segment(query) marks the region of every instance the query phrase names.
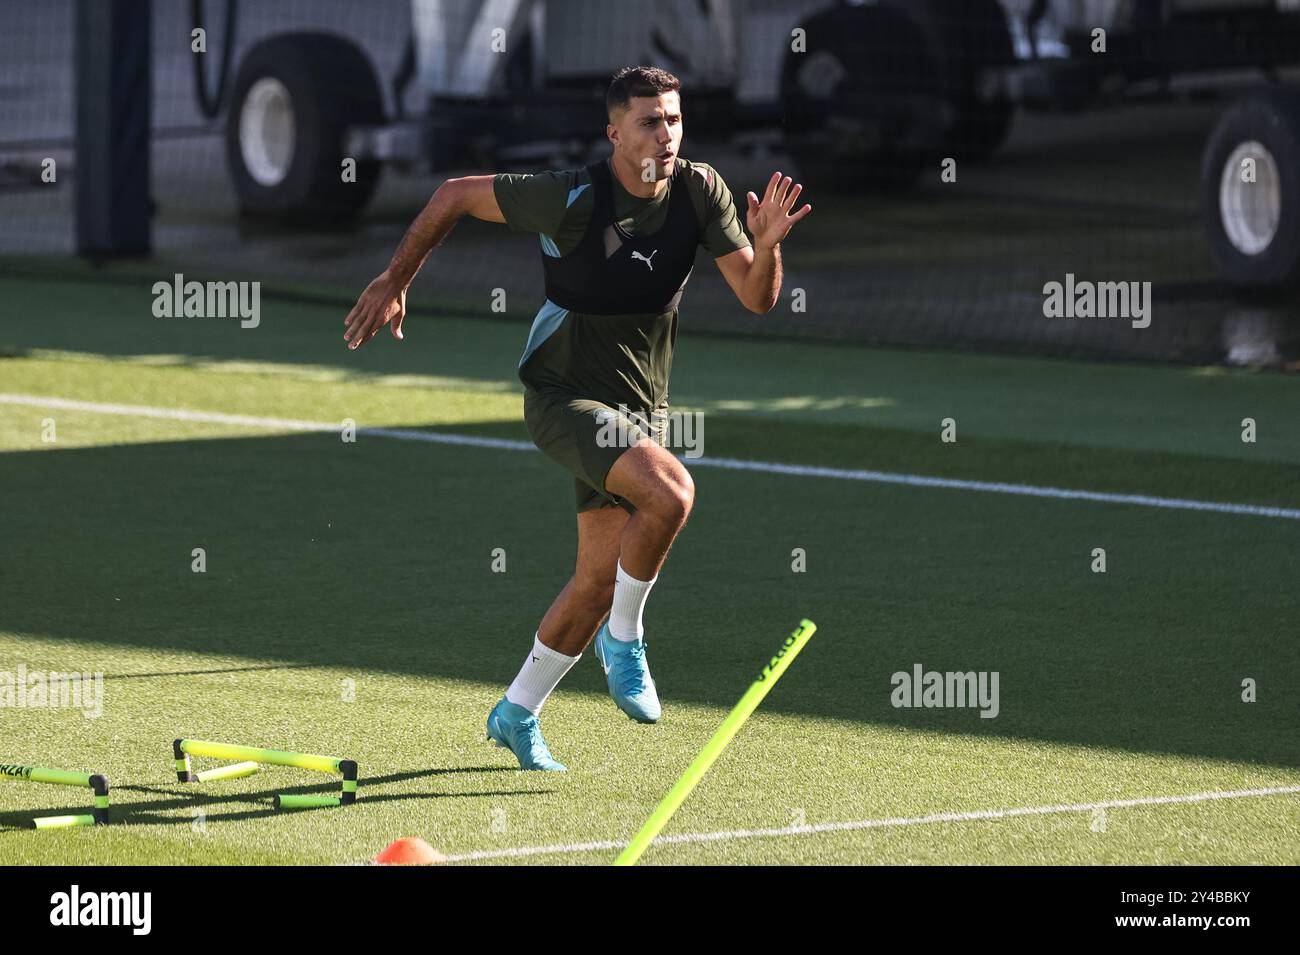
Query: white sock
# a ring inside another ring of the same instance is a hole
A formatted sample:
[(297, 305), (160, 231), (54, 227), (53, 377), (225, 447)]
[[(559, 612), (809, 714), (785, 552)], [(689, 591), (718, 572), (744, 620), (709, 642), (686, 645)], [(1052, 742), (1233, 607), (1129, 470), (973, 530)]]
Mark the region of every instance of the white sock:
[(535, 716), (539, 714), (544, 703), (566, 673), (580, 659), (581, 653), (577, 656), (568, 656), (541, 644), (539, 632), (535, 637), (533, 648), (505, 695), (509, 702), (526, 708)]
[(617, 568), (616, 582), (609, 624), (610, 633), (615, 639), (626, 642), (635, 642), (643, 637), (642, 615), (645, 603), (650, 591), (658, 576), (648, 581), (642, 581), (632, 577), (625, 572), (619, 561)]

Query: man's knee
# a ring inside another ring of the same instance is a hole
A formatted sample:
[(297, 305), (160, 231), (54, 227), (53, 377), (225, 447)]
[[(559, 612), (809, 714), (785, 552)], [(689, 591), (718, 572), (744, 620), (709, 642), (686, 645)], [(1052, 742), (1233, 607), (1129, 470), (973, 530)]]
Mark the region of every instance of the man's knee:
[(659, 484), (647, 508), (662, 520), (680, 527), (686, 522), (693, 506), (695, 491), (693, 480), (686, 469), (682, 468), (677, 472)]
[(648, 441), (624, 453), (615, 463), (606, 481), (606, 489), (630, 501), (638, 511), (643, 511), (658, 520), (680, 526), (687, 518), (694, 503), (694, 483), (688, 471), (670, 452)]
[(603, 575), (599, 576), (589, 573), (579, 573), (573, 577), (573, 591), (575, 598), (587, 606), (594, 608), (607, 608), (612, 604), (615, 586), (615, 578), (612, 574), (607, 577)]

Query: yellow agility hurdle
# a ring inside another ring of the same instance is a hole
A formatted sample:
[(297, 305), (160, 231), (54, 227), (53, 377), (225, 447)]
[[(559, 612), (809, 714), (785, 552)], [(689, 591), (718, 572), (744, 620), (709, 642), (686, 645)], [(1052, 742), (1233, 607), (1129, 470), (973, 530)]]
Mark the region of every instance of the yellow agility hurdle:
[[(283, 766), (330, 774), (339, 773), (342, 778), (341, 792), (338, 797), (325, 796), (278, 794), (274, 798), (275, 808), (307, 808), (334, 807), (355, 803), (357, 796), (358, 771), (357, 762), (349, 759), (198, 740), (178, 739), (172, 743), (178, 782), (200, 782), (243, 777), (257, 772), (260, 764)], [(197, 773), (192, 772), (190, 756), (239, 761), (232, 765)]]

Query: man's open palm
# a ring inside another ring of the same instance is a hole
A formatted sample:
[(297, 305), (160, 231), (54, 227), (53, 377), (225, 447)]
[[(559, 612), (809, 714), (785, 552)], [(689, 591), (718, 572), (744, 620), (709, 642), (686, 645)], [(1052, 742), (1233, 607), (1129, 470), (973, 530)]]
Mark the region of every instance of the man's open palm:
[(783, 241), (795, 223), (811, 212), (811, 206), (806, 204), (791, 216), (790, 211), (803, 188), (801, 184), (793, 183), (790, 177), (782, 177), (778, 170), (770, 179), (761, 202), (753, 192), (748, 192), (747, 226), (757, 245), (772, 247)]

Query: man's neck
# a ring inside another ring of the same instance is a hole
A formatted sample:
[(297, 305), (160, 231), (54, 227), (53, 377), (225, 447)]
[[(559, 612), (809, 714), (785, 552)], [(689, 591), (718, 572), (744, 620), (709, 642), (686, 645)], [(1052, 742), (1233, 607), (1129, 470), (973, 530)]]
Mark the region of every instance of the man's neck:
[(645, 182), (641, 178), (639, 169), (634, 166), (626, 167), (616, 154), (608, 159), (609, 164), (614, 176), (627, 192), (634, 196), (641, 198), (652, 198), (656, 196), (665, 188), (667, 183), (666, 179)]

